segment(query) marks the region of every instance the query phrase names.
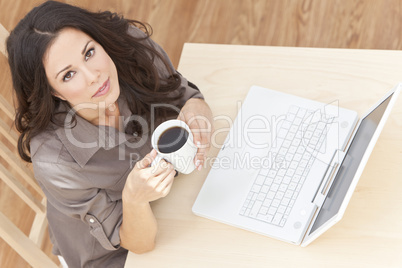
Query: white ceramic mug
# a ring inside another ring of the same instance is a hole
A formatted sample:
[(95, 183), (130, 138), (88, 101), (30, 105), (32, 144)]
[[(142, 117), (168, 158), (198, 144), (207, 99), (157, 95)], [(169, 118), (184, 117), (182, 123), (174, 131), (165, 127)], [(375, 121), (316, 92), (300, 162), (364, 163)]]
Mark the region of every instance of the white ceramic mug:
[[(197, 152), (197, 148), (194, 143), (192, 133), (188, 125), (184, 122), (180, 120), (168, 120), (157, 127), (154, 132), (152, 136), (151, 141), (152, 147), (156, 150), (158, 154), (152, 164), (153, 166), (158, 164), (161, 159), (165, 159), (167, 162), (171, 163), (178, 172), (185, 174), (189, 174), (195, 169), (194, 158)], [(158, 145), (160, 138), (167, 130), (175, 127), (179, 127), (187, 131), (188, 135), (184, 145), (175, 151), (168, 153), (164, 153), (159, 150)]]

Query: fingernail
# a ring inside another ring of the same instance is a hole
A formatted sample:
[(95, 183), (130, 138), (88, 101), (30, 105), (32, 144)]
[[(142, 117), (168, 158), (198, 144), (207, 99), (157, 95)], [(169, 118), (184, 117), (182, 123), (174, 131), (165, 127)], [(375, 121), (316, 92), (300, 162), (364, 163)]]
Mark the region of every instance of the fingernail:
[(198, 171), (201, 171), (202, 167), (202, 165), (199, 165), (197, 168)]
[(196, 143), (197, 147), (199, 147), (200, 149), (201, 145), (200, 141), (197, 141)]
[(198, 168), (200, 165), (200, 160), (197, 160), (195, 164), (196, 167)]

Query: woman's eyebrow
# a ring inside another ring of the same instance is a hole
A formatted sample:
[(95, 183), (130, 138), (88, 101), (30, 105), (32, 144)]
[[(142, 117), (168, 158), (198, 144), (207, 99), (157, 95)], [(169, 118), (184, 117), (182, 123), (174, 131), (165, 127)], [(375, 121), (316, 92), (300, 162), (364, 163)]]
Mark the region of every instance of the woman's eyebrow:
[[(70, 66), (72, 65), (68, 65), (68, 66), (64, 68), (59, 72), (56, 74), (55, 79), (57, 79), (57, 76), (64, 71), (72, 67)], [(85, 45), (83, 50), (82, 51), (81, 53), (83, 56), (86, 50), (88, 45), (92, 40), (89, 40)]]
[(86, 50), (88, 45), (92, 40), (89, 40), (84, 47), (84, 48), (81, 53), (83, 56)]
[(55, 77), (56, 80), (57, 78), (57, 76), (64, 71), (72, 67), (70, 66), (72, 65), (68, 65), (68, 66), (64, 68), (59, 72), (57, 74)]

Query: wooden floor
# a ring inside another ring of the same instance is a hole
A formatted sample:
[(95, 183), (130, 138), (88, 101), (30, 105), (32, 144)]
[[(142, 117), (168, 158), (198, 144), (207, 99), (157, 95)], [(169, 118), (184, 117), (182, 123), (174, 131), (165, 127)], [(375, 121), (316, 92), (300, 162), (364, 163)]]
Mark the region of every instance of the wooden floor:
[[(110, 10), (120, 13), (126, 17), (148, 22), (154, 29), (153, 39), (165, 48), (175, 66), (178, 64), (182, 47), (185, 42), (253, 45), (276, 46), (292, 46), (370, 49), (391, 49), (398, 50), (402, 48), (402, 0), (262, 0), (108, 0), (65, 1), (66, 2), (79, 5), (93, 11), (102, 10)], [(0, 210), (25, 229), (27, 225), (32, 219), (32, 214), (4, 184), (0, 182)], [(42, 1), (32, 0), (0, 0), (0, 22), (10, 31), (27, 12)], [(30, 267), (4, 241), (0, 239), (0, 267)], [(10, 76), (5, 57), (0, 56), (0, 93), (10, 100), (12, 95)], [(43, 246), (50, 255), (51, 246), (49, 243)]]

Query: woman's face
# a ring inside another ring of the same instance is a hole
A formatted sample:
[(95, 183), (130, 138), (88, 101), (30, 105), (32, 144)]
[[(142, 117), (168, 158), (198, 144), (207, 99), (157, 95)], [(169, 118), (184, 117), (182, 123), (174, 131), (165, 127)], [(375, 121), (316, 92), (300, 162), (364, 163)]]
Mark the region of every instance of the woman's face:
[(55, 91), (54, 95), (68, 102), (71, 106), (75, 108), (80, 115), (89, 120), (96, 119), (96, 114), (115, 103), (120, 93), (117, 71), (115, 66), (112, 60), (100, 44), (94, 41), (91, 37), (80, 31), (72, 28), (66, 28), (61, 31), (47, 51), (44, 57), (43, 61), (48, 81)]

